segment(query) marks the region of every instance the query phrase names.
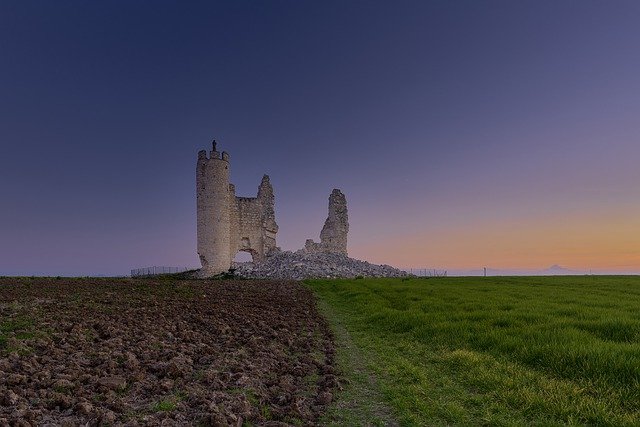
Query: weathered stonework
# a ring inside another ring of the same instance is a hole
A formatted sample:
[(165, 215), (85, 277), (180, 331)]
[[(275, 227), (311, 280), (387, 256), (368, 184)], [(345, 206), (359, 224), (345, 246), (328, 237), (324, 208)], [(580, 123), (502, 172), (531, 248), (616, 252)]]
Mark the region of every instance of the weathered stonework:
[(198, 153), (196, 172), (197, 210), (197, 250), (202, 266), (201, 275), (208, 276), (224, 272), (231, 268), (234, 257), (240, 251), (250, 252), (255, 263), (261, 261), (272, 251), (276, 249), (276, 237), (278, 226), (275, 221), (274, 204), (274, 194), (268, 175), (264, 175), (256, 198), (236, 197), (234, 185), (229, 183), (230, 165), (228, 152), (217, 152), (215, 140), (209, 157), (204, 149)]
[(326, 252), (327, 253), (337, 253), (347, 255), (347, 235), (349, 230), (347, 204), (345, 195), (338, 189), (334, 189), (329, 198), (329, 213), (320, 234), (320, 243), (316, 243), (311, 239), (306, 240), (305, 245), (305, 250), (310, 253)]

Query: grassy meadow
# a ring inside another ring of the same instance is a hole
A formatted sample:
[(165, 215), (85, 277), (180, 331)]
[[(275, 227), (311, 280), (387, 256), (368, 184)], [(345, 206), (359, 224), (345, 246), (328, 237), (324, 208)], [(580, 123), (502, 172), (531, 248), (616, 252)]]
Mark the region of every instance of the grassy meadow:
[[(336, 330), (339, 347), (338, 361), (349, 380), (337, 402), (357, 399), (364, 388), (362, 370), (354, 374), (353, 363), (365, 365), (381, 398), (401, 425), (640, 425), (640, 277), (571, 276), (567, 277), (523, 277), (327, 280), (316, 280), (306, 282), (320, 298), (320, 306)], [(349, 415), (348, 406), (328, 412), (327, 423), (358, 423), (357, 414)], [(366, 424), (376, 424), (375, 407), (366, 416)], [(385, 425), (384, 416), (376, 423)]]

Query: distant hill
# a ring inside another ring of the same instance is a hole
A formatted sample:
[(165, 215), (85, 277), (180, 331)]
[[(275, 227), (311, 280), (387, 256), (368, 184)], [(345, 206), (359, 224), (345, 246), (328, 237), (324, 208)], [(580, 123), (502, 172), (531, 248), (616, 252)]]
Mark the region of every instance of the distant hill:
[(584, 272), (581, 272), (572, 270), (562, 267), (559, 265), (555, 264), (548, 268), (540, 271), (540, 274), (545, 275), (569, 275), (584, 274)]

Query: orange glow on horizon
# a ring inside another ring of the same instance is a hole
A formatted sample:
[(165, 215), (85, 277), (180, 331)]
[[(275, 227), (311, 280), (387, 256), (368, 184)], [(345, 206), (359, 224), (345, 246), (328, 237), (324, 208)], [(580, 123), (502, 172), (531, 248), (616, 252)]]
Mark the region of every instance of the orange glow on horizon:
[(412, 235), (399, 236), (386, 241), (360, 245), (355, 242), (351, 250), (356, 257), (379, 263), (385, 263), (402, 267), (424, 267), (458, 269), (467, 269), (487, 267), (502, 269), (536, 269), (558, 264), (566, 268), (625, 271), (640, 270), (640, 215), (627, 214), (589, 215), (567, 218), (557, 217), (539, 219), (534, 221), (486, 222), (479, 224), (453, 225), (449, 229), (423, 230)]

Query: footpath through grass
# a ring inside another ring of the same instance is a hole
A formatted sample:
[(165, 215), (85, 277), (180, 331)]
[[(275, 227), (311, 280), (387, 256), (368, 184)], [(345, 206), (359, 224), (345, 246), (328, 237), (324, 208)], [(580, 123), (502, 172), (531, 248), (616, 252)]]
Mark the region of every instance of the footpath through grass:
[(488, 424), (495, 425), (550, 425), (563, 424), (640, 425), (640, 277), (583, 276), (579, 277), (540, 277), (320, 280), (306, 282), (320, 297), (331, 322), (347, 331), (395, 415), (402, 425)]

